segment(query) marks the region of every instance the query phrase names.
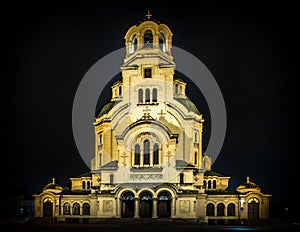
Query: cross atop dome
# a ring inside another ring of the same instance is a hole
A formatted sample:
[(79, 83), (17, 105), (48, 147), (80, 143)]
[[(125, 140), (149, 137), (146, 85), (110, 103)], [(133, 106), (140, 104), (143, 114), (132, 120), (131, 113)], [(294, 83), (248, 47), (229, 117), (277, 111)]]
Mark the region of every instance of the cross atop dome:
[(145, 16), (147, 17), (148, 21), (152, 15), (148, 9), (148, 11), (146, 15)]

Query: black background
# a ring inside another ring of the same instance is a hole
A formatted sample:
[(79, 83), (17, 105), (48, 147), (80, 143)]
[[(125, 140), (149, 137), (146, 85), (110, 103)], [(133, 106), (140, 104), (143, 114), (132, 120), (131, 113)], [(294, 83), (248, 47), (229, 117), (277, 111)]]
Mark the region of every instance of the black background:
[[(213, 75), (221, 90), (225, 101), (227, 113), (227, 133), (221, 153), (213, 166), (213, 170), (231, 176), (229, 188), (233, 189), (246, 180), (247, 175), (262, 188), (262, 192), (272, 194), (271, 203), (271, 216), (282, 216), (286, 207), (295, 216), (298, 203), (291, 194), (297, 194), (296, 185), (297, 151), (294, 146), (294, 139), (295, 122), (292, 116), (296, 107), (294, 97), (297, 53), (296, 48), (296, 33), (299, 29), (296, 20), (296, 6), (253, 2), (248, 4), (208, 3), (196, 3), (185, 1), (181, 4), (163, 5), (162, 1), (145, 1), (141, 4), (130, 2), (122, 4), (115, 3), (103, 5), (97, 1), (58, 2), (52, 1), (44, 1), (40, 3), (12, 3), (2, 7), (2, 68), (1, 72), (3, 101), (2, 117), (3, 121), (2, 176), (1, 195), (39, 193), (45, 185), (55, 176), (57, 184), (64, 186), (68, 185), (68, 178), (89, 170), (77, 150), (72, 131), (72, 104), (79, 83), (90, 67), (107, 54), (124, 46), (124, 35), (129, 28), (144, 18), (149, 8), (154, 18), (168, 25), (173, 33), (173, 44), (193, 54), (205, 64)], [(188, 87), (187, 91), (205, 117), (210, 118), (205, 103), (200, 103), (191, 83)], [(98, 109), (109, 100), (109, 93), (103, 95), (103, 102), (99, 102)], [(206, 145), (210, 134), (205, 132), (204, 142)], [(209, 119), (205, 126), (209, 129)]]

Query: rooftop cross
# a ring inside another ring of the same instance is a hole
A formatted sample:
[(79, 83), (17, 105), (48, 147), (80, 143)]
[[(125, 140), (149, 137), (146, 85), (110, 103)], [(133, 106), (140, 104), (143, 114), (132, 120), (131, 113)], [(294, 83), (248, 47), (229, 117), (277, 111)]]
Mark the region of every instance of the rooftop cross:
[(126, 166), (126, 158), (129, 156), (125, 153), (127, 152), (124, 152), (123, 155), (119, 156), (122, 158), (123, 158), (123, 165)]
[(146, 15), (145, 16), (147, 17), (148, 21), (152, 15), (148, 9), (148, 11)]
[(145, 111), (144, 116), (149, 117), (150, 115), (149, 111), (152, 111), (148, 109), (148, 107), (147, 105), (145, 110), (143, 110), (144, 113)]
[(160, 114), (159, 112), (158, 115), (162, 116), (166, 114), (166, 112), (165, 114), (161, 108)]
[(166, 156), (165, 154), (166, 157), (167, 155), (168, 161), (168, 166), (170, 166), (170, 157), (172, 157), (171, 151), (168, 151)]

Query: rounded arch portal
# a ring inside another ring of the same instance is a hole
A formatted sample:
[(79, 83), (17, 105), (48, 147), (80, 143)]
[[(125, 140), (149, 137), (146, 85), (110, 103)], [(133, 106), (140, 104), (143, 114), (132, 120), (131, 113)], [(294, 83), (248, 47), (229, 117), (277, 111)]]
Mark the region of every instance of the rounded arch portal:
[(151, 192), (146, 190), (143, 190), (139, 195), (140, 203), (139, 216), (142, 218), (152, 218), (153, 210), (153, 196)]
[(160, 192), (159, 192), (157, 196), (157, 214), (159, 218), (170, 218), (171, 216), (171, 203), (172, 199), (171, 194), (169, 191), (164, 190)]
[(121, 212), (121, 216), (124, 218), (133, 218), (134, 216), (134, 202), (135, 196), (134, 198), (134, 193), (131, 193), (133, 192), (126, 190), (128, 191), (124, 191), (121, 195), (121, 208), (122, 206)]

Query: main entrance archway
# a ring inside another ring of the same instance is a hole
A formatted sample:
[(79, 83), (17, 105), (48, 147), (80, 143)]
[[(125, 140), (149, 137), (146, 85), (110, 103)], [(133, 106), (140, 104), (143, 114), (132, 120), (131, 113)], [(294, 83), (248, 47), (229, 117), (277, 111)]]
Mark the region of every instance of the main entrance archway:
[(250, 223), (254, 223), (258, 221), (259, 219), (259, 202), (257, 198), (252, 198), (248, 200), (248, 219)]
[(171, 215), (171, 201), (172, 199), (170, 193), (166, 191), (163, 191), (159, 193), (158, 196), (157, 201), (158, 199), (158, 209), (157, 207), (158, 212), (157, 213), (158, 217), (163, 218), (169, 218)]
[(144, 191), (139, 194), (140, 199), (140, 207), (139, 216), (142, 218), (152, 218), (152, 203), (153, 205), (152, 194), (148, 191)]
[(134, 216), (134, 194), (131, 192), (129, 191), (127, 191), (123, 193), (121, 197), (122, 205), (122, 217), (125, 218), (133, 218)]
[(49, 198), (45, 198), (43, 202), (43, 217), (52, 217), (53, 215), (53, 200), (52, 202), (51, 198), (47, 197)]

